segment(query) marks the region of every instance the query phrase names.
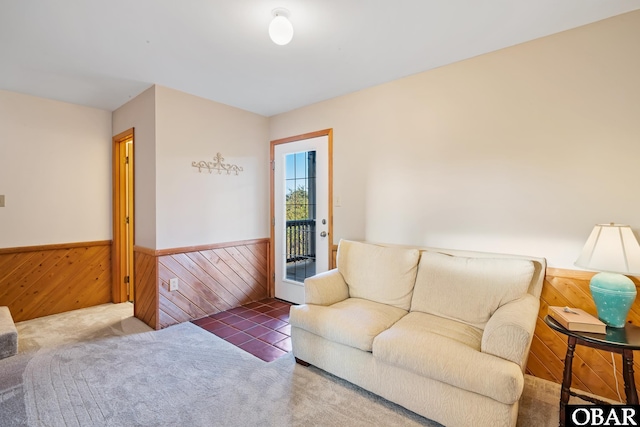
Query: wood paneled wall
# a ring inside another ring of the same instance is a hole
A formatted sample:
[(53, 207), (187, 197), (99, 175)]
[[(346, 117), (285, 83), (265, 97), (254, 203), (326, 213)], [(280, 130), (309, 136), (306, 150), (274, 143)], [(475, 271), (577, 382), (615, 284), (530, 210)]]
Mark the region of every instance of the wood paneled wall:
[[(143, 248), (136, 248), (136, 281), (135, 286), (136, 302), (145, 301), (145, 318), (135, 315), (156, 329), (196, 319), (268, 297), (269, 257), (269, 239), (254, 240), (194, 247), (150, 251)], [(153, 291), (157, 292), (157, 318), (154, 325), (148, 310), (154, 303)], [(169, 291), (169, 282), (170, 278), (178, 278), (179, 288), (175, 291)], [(152, 273), (152, 263), (147, 257), (156, 258), (157, 275)], [(140, 270), (143, 263), (147, 265), (142, 275)], [(155, 275), (155, 286), (148, 285)], [(144, 277), (148, 277), (145, 284), (141, 283)]]
[(8, 306), (16, 322), (111, 302), (111, 241), (98, 241), (38, 246), (0, 249), (0, 306)]
[[(548, 268), (541, 296), (541, 304), (527, 368), (527, 373), (558, 383), (562, 382), (563, 363), (567, 347), (567, 337), (549, 328), (543, 321), (549, 306), (567, 306), (580, 308), (596, 316), (596, 309), (589, 290), (589, 281), (594, 273)], [(619, 400), (616, 388), (616, 377), (618, 382), (618, 388), (623, 401), (626, 401), (621, 368), (622, 364), (621, 355), (614, 354), (616, 368), (614, 373), (611, 353), (577, 345), (574, 357), (572, 387), (611, 399)], [(640, 299), (636, 299), (627, 319), (640, 326)], [(636, 358), (634, 362), (636, 384), (640, 384), (640, 360)], [(632, 278), (638, 287), (640, 283), (637, 278)]]
[(134, 278), (134, 316), (142, 321), (154, 329), (159, 329), (158, 320), (158, 310), (159, 306), (158, 295), (158, 261), (155, 252), (136, 247), (134, 250), (134, 269), (135, 273)]

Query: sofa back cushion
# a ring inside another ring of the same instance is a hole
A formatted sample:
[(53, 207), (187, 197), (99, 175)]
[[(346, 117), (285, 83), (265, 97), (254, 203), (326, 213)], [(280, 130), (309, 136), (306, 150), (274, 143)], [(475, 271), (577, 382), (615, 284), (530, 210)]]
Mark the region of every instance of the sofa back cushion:
[(530, 260), (489, 258), (469, 258), (424, 251), (421, 256), (410, 311), (418, 311), (461, 321), (483, 329), (487, 321), (499, 307), (526, 294), (534, 272), (534, 265)]
[(417, 267), (420, 256), (420, 250), (380, 246), (372, 244), (341, 240), (339, 244), (337, 258), (337, 268), (342, 275), (349, 288), (349, 296), (353, 298), (360, 298), (409, 310), (417, 272)]

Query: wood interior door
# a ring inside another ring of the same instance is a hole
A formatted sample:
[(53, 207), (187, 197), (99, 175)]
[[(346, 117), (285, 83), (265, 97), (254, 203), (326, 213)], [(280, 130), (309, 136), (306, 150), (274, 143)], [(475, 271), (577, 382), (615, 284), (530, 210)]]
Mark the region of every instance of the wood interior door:
[(112, 298), (113, 302), (117, 303), (134, 300), (134, 234), (134, 151), (133, 147), (134, 135), (133, 128), (113, 137), (113, 230), (112, 267), (113, 277)]

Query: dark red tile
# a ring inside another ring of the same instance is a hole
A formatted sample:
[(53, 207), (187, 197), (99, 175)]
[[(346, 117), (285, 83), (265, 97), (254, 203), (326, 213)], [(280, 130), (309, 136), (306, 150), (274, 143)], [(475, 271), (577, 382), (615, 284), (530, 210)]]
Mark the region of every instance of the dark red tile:
[(226, 311), (193, 321), (193, 323), (265, 361), (270, 362), (291, 351), (290, 327), (288, 323), (290, 304), (272, 298), (268, 298)]
[(268, 321), (272, 320), (272, 317), (262, 314), (258, 314), (254, 316), (249, 318), (248, 319), (256, 323), (260, 323), (261, 324)]
[(290, 339), (289, 337), (272, 345), (286, 352), (291, 352), (292, 350), (291, 337)]
[(234, 315), (230, 315), (232, 316), (219, 320), (222, 322), (238, 329), (245, 329), (255, 325), (255, 322), (248, 322), (247, 319), (240, 316)]
[(247, 310), (241, 313), (236, 313), (237, 315), (246, 319), (248, 319), (257, 315), (262, 314), (258, 312), (253, 310), (247, 309)]
[(238, 345), (238, 347), (252, 354), (254, 354), (259, 351), (263, 350), (268, 347), (270, 347), (270, 345), (261, 341), (257, 339), (254, 339), (249, 341), (242, 344)]
[(253, 327), (257, 325), (255, 322), (246, 319), (240, 318), (238, 319), (240, 320), (234, 320), (234, 322), (232, 323), (227, 323), (231, 326), (239, 330), (245, 330)]
[(274, 301), (268, 304), (266, 304), (276, 309), (282, 308), (286, 308), (288, 309), (291, 305), (291, 304), (276, 300), (274, 300)]
[(206, 317), (195, 320), (193, 320), (192, 323), (202, 327), (210, 323), (216, 322), (216, 320), (209, 317)]
[(257, 351), (252, 354), (266, 362), (270, 362), (275, 360), (284, 355), (288, 353), (275, 347), (269, 345), (261, 350)]
[(263, 306), (255, 307), (254, 306), (253, 310), (261, 313), (264, 313), (275, 310), (274, 309), (274, 308), (268, 305), (261, 305)]
[(222, 328), (227, 327), (227, 325), (217, 320), (213, 319), (212, 318), (212, 322), (207, 323), (201, 326), (204, 329), (210, 332), (212, 332), (218, 329)]
[(269, 316), (271, 316), (275, 318), (284, 322), (289, 322), (289, 312), (288, 310), (285, 312), (281, 310), (277, 310), (277, 311), (273, 313), (269, 313)]
[(278, 329), (287, 325), (287, 323), (282, 321), (278, 319), (272, 319), (268, 321), (261, 324), (263, 325), (274, 330), (278, 330)]
[(223, 325), (223, 326), (214, 330), (209, 330), (213, 333), (221, 338), (226, 338), (239, 332), (238, 330), (232, 327), (227, 325)]
[(265, 343), (258, 340), (253, 340), (240, 345), (239, 347), (246, 351), (263, 360), (267, 362), (272, 361), (285, 354), (285, 352), (277, 348)]
[(247, 312), (251, 310), (245, 307), (235, 307), (235, 308), (228, 310), (226, 313), (238, 315), (242, 315), (242, 314)]
[(226, 317), (222, 317), (224, 318), (216, 319), (218, 320), (226, 324), (227, 324), (231, 325), (234, 321), (234, 320), (238, 321), (243, 319), (242, 317), (232, 314), (230, 314)]
[(280, 314), (280, 311), (281, 309), (270, 307), (272, 306), (263, 306), (269, 309), (264, 311), (261, 313), (267, 315), (272, 316)]
[(272, 330), (268, 328), (261, 325), (257, 325), (253, 327), (245, 330), (244, 331), (244, 332), (256, 338), (269, 332), (272, 332)]
[(286, 325), (282, 327), (277, 329), (277, 331), (288, 336), (292, 335), (291, 334), (291, 325), (287, 323)]
[(254, 302), (247, 304), (243, 305), (244, 308), (253, 309), (257, 307), (259, 307), (263, 306), (263, 304), (259, 302)]
[(282, 307), (278, 309), (277, 308), (278, 313), (283, 314), (289, 314), (291, 309), (291, 306), (287, 306), (289, 307)]
[(275, 331), (271, 331), (259, 336), (258, 339), (272, 345), (286, 338), (287, 338), (287, 336), (281, 333)]
[(232, 335), (225, 338), (224, 339), (229, 342), (237, 346), (239, 346), (255, 338), (243, 332), (239, 332), (237, 333)]
[(225, 311), (224, 312), (220, 312), (209, 316), (210, 318), (218, 320), (221, 320), (228, 317), (232, 316), (231, 312)]

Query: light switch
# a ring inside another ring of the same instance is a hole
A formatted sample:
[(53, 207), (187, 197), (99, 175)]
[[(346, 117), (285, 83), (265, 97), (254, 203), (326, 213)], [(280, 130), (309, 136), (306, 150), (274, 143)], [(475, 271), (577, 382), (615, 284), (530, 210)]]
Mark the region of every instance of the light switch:
[(5, 195), (0, 195), (0, 207), (5, 207)]

